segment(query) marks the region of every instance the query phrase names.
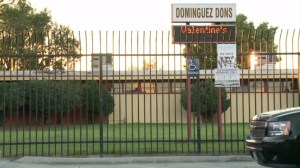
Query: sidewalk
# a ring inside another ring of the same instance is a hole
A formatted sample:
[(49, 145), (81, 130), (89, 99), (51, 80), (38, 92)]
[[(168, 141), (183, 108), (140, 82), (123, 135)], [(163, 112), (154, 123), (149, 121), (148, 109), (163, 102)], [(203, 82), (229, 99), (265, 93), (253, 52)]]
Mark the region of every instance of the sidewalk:
[(23, 157), (15, 161), (15, 162), (22, 163), (36, 163), (49, 164), (47, 163), (56, 164), (63, 164), (61, 163), (68, 164), (122, 164), (145, 163), (174, 163), (207, 162), (236, 162), (253, 161), (253, 160), (250, 156), (242, 155), (231, 155), (229, 156), (163, 156), (157, 157), (159, 156), (147, 157), (105, 157), (101, 158), (97, 157), (79, 158), (72, 158), (50, 157)]
[(175, 168), (208, 168), (206, 167), (215, 168), (256, 168), (260, 167), (250, 156), (242, 155), (233, 155), (229, 156), (167, 156), (139, 157), (129, 156), (123, 157), (108, 157), (100, 158), (97, 156), (93, 157), (81, 158), (72, 158), (50, 157), (23, 157), (19, 159), (14, 160), (10, 160), (0, 159), (0, 168), (60, 168), (58, 167), (67, 168), (95, 168), (100, 166), (102, 168), (162, 168), (170, 167)]

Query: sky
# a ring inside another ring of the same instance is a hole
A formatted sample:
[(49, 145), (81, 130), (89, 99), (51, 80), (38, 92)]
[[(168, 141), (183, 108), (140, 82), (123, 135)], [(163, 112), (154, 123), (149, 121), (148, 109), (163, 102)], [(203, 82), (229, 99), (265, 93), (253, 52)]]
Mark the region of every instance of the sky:
[[(228, 1), (220, 0), (149, 0), (107, 0), (105, 1), (99, 0), (28, 0), (34, 8), (38, 11), (42, 10), (46, 8), (50, 11), (53, 21), (66, 26), (69, 26), (71, 30), (76, 31), (115, 31), (162, 31), (171, 31), (171, 26), (179, 23), (171, 23), (171, 4), (204, 4), (231, 3), (236, 4), (236, 14), (243, 14), (248, 17), (248, 21), (252, 21), (256, 27), (263, 22), (268, 22), (270, 26), (276, 26), (283, 31), (282, 38), (286, 38), (287, 33), (290, 39), (292, 32), (295, 29), (298, 35), (300, 27), (300, 0), (286, 0), (282, 1), (278, 0), (232, 0)], [(292, 45), (288, 45), (289, 49), (283, 48), (281, 51), (290, 52)], [(285, 59), (283, 60), (284, 69), (287, 65)], [(290, 62), (294, 62), (295, 66), (297, 61), (288, 61)]]
[(233, 0), (229, 1), (219, 0), (150, 0), (105, 0), (107, 1), (98, 0), (29, 0), (34, 8), (41, 10), (45, 8), (49, 9), (54, 20), (60, 24), (67, 25), (73, 30), (125, 30), (169, 30), (171, 27), (171, 4), (182, 3), (194, 3), (198, 4), (219, 3), (235, 3), (236, 5), (237, 14), (241, 13), (246, 15), (250, 21), (254, 22), (255, 26), (256, 26), (263, 22), (269, 22), (270, 25), (277, 26), (281, 29), (299, 29), (300, 25), (300, 0), (286, 0), (282, 1), (278, 0)]

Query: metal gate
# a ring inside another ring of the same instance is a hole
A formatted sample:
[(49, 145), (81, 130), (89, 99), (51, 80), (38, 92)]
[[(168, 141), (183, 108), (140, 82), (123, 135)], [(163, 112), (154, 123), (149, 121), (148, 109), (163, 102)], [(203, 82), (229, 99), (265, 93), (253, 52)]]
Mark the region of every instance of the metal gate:
[[(176, 32), (156, 31), (110, 31), (67, 33), (48, 33), (26, 32), (21, 33), (1, 32), (0, 82), (0, 157), (38, 156), (137, 155), (222, 155), (247, 153), (244, 140), (249, 132), (249, 121), (255, 114), (271, 110), (299, 106), (298, 83), (299, 32), (293, 31), (266, 32), (240, 30), (236, 31), (237, 58), (236, 65), (240, 74), (240, 87), (221, 88), (222, 108), (222, 115), (218, 115), (218, 92), (214, 85), (215, 72), (218, 63), (217, 58), (216, 44), (209, 41), (185, 45), (173, 43), (172, 38)], [(199, 78), (188, 76), (186, 56), (199, 60)], [(187, 89), (191, 89), (191, 97), (187, 98)], [(189, 101), (191, 105), (188, 111), (188, 107)]]

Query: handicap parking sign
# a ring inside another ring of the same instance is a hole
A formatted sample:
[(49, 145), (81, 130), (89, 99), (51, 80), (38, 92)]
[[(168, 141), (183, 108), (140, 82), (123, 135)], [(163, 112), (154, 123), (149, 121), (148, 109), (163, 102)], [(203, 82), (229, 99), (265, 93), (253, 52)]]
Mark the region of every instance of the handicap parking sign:
[(188, 70), (188, 75), (194, 77), (195, 77), (199, 76), (200, 72), (199, 74), (199, 59), (188, 59), (188, 68), (187, 66)]

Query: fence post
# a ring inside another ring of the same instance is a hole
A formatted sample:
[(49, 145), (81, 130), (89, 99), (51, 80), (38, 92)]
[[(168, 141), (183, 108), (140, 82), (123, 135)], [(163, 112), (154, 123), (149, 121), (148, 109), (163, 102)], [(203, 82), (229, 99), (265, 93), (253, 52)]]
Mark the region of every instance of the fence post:
[(99, 102), (100, 121), (99, 120), (100, 126), (100, 157), (103, 157), (103, 146), (104, 148), (103, 141), (103, 119), (104, 115), (103, 108), (103, 93), (102, 89), (103, 85), (103, 78), (102, 61), (102, 56), (103, 55), (99, 54), (99, 67), (98, 65), (99, 69), (99, 93), (100, 97)]

